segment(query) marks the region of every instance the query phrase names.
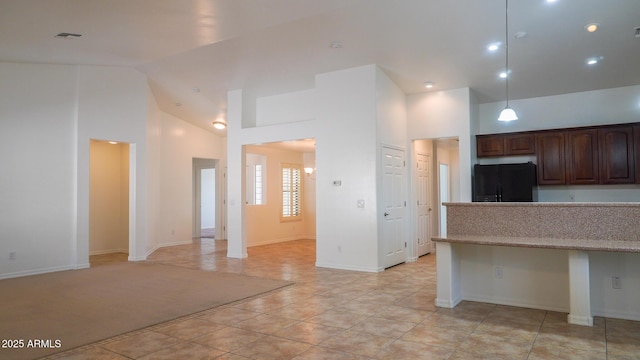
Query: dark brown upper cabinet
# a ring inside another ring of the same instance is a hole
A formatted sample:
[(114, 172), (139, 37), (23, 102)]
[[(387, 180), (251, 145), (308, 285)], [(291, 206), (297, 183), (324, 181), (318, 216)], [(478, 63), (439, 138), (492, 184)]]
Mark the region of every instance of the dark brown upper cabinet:
[(532, 133), (527, 133), (521, 134), (515, 133), (517, 134), (505, 134), (505, 155), (535, 155), (536, 146), (535, 135)]
[(558, 132), (547, 132), (536, 134), (537, 169), (538, 185), (561, 185), (566, 184), (566, 169), (565, 160), (566, 136), (563, 130)]
[(619, 126), (602, 128), (598, 130), (599, 137), (600, 175), (601, 183), (606, 184), (625, 184), (634, 183), (636, 179), (634, 159), (634, 130), (632, 126)]
[(567, 132), (567, 150), (566, 154), (567, 170), (567, 184), (585, 185), (598, 184), (600, 181), (599, 162), (598, 129), (589, 129), (587, 130), (573, 130)]
[(537, 159), (537, 176), (539, 185), (581, 185), (604, 184), (640, 184), (640, 123), (621, 124), (511, 133), (477, 135), (477, 157), (496, 156), (525, 155), (535, 154)]
[(635, 164), (635, 179), (636, 183), (640, 183), (640, 125), (635, 125), (634, 127), (633, 125), (634, 137), (634, 144), (635, 152), (634, 150)]
[(503, 156), (522, 155), (535, 155), (535, 135), (532, 133), (512, 133), (510, 134), (484, 135), (479, 135), (476, 137), (477, 145), (477, 156), (480, 157)]

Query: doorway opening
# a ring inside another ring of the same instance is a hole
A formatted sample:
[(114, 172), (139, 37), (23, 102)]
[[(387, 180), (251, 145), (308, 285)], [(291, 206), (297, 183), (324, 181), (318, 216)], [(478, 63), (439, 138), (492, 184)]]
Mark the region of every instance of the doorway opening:
[(216, 186), (215, 178), (216, 168), (208, 168), (204, 169), (200, 169), (201, 186), (200, 201), (200, 229), (201, 231), (200, 238), (215, 238), (215, 221), (216, 217), (215, 210), (215, 203), (216, 199), (215, 194), (215, 184)]
[[(315, 139), (303, 139), (250, 145), (244, 145), (244, 203), (245, 221), (243, 227), (247, 248), (256, 246), (300, 240), (316, 240), (316, 184)], [(300, 248), (307, 249), (308, 245)]]
[(130, 224), (129, 217), (130, 185), (130, 144), (122, 143), (90, 139), (89, 205), (89, 257), (91, 266), (116, 262), (124, 262), (128, 260), (130, 241), (129, 236)]
[(441, 203), (460, 200), (460, 185), (459, 142), (457, 137), (447, 138), (421, 139), (413, 141), (412, 151), (413, 169), (412, 175), (413, 193), (412, 209), (415, 239), (413, 259), (434, 251), (434, 246), (430, 239), (434, 236), (446, 236), (446, 207)]
[(221, 223), (219, 213), (220, 206), (217, 194), (219, 190), (217, 175), (217, 170), (218, 160), (210, 159), (195, 158), (192, 160), (193, 172), (193, 222), (192, 237), (197, 238), (220, 239), (220, 229)]

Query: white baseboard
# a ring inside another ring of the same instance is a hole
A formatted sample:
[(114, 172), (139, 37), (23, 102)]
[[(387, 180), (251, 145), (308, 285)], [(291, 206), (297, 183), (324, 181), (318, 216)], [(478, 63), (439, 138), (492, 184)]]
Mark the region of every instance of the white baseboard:
[(315, 236), (313, 237), (306, 237), (308, 236), (301, 237), (296, 236), (292, 237), (288, 237), (275, 239), (265, 240), (257, 242), (247, 242), (247, 247), (250, 247), (266, 245), (292, 241), (309, 239), (310, 240), (315, 240)]
[(469, 301), (489, 303), (493, 304), (527, 308), (537, 309), (549, 311), (559, 312), (563, 312), (568, 313), (570, 309), (566, 306), (551, 304), (532, 303), (515, 299), (494, 297), (478, 296), (471, 295), (467, 294), (463, 294), (462, 299)]
[(74, 266), (69, 265), (65, 266), (62, 266), (45, 268), (30, 270), (14, 272), (10, 273), (0, 274), (0, 280), (5, 279), (21, 277), (41, 274), (53, 272), (69, 270), (74, 270), (78, 267)]
[(587, 326), (593, 326), (593, 318), (592, 316), (588, 317), (584, 316), (577, 316), (569, 314), (567, 317), (567, 320), (569, 324), (573, 324)]
[(592, 309), (592, 315), (596, 316), (619, 319), (636, 321), (640, 321), (640, 313), (636, 312), (624, 311), (608, 310), (596, 309)]
[(355, 271), (370, 272), (376, 273), (384, 271), (384, 268), (373, 268), (365, 267), (351, 266), (347, 266), (340, 264), (317, 262), (316, 261), (315, 266), (318, 267), (345, 270)]
[(439, 307), (449, 308), (453, 308), (459, 304), (462, 300), (463, 299), (456, 299), (451, 301), (444, 299), (436, 298), (435, 301), (435, 305)]
[(175, 246), (192, 244), (194, 242), (191, 240), (187, 241), (181, 241), (169, 243), (159, 244), (153, 244), (153, 246), (147, 250), (145, 255), (144, 258), (140, 258), (132, 259), (130, 256), (129, 260), (132, 261), (137, 261), (146, 260), (147, 257), (157, 250), (161, 248)]
[(115, 249), (97, 250), (93, 250), (89, 252), (90, 257), (91, 256), (96, 255), (100, 255), (116, 253), (123, 253), (128, 254), (128, 249), (124, 249), (120, 248), (119, 249)]
[(248, 257), (248, 255), (245, 251), (245, 253), (229, 253), (228, 251), (227, 256), (227, 257), (232, 258), (243, 259)]

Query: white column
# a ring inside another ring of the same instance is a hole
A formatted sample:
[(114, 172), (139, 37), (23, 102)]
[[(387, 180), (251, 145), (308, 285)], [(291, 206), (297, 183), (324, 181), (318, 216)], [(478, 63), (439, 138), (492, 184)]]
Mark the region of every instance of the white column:
[(459, 257), (454, 246), (450, 243), (446, 242), (436, 242), (436, 255), (437, 277), (437, 296), (435, 300), (435, 305), (440, 307), (453, 308), (462, 300), (461, 291), (460, 264)]
[(242, 106), (243, 98), (241, 90), (228, 91), (227, 106), (227, 177), (226, 181), (227, 193), (227, 238), (228, 242), (227, 257), (234, 258), (247, 258), (246, 233), (245, 226), (246, 218), (244, 202), (245, 190), (245, 179), (244, 175), (245, 169), (245, 164), (244, 153), (240, 134), (242, 130)]
[(589, 259), (588, 252), (584, 251), (572, 250), (568, 252), (569, 270), (570, 306), (570, 312), (568, 316), (568, 322), (572, 324), (584, 325), (589, 326), (593, 326), (593, 318), (591, 312), (590, 293)]

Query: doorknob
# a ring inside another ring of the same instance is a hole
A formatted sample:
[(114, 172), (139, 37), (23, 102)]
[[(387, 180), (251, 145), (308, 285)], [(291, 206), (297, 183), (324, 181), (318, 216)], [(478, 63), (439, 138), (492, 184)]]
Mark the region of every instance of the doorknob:
[(429, 208), (428, 211), (432, 211), (432, 208)]
[(385, 212), (384, 215), (385, 217), (389, 215), (390, 214)]

